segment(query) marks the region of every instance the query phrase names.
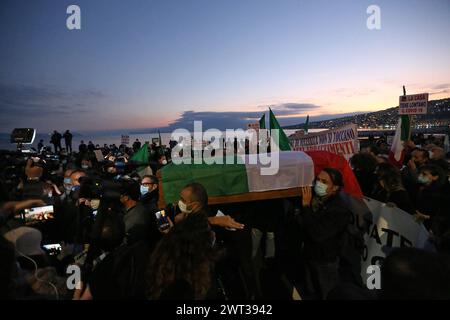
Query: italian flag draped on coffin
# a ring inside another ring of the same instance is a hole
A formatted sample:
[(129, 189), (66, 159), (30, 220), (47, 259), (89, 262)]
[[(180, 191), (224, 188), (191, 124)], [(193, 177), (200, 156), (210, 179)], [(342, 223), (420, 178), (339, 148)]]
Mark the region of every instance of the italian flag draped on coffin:
[[(279, 152), (279, 171), (274, 175), (262, 175), (260, 169), (263, 167), (268, 168), (269, 166), (262, 166), (258, 161), (254, 161), (258, 164), (252, 164), (251, 160), (255, 160), (258, 155), (244, 155), (228, 160), (235, 164), (227, 164), (227, 158), (224, 159), (223, 164), (170, 164), (164, 167), (161, 171), (163, 185), (164, 199), (166, 203), (174, 202), (179, 199), (179, 193), (186, 184), (193, 182), (201, 183), (206, 189), (209, 196), (224, 196), (252, 192), (256, 192), (285, 189), (301, 186), (312, 185), (314, 178), (314, 165), (312, 159), (305, 152)], [(272, 159), (277, 156), (275, 153), (269, 154)], [(248, 159), (252, 157), (256, 157), (253, 159)]]
[[(161, 172), (164, 200), (167, 204), (178, 201), (180, 192), (185, 185), (194, 182), (201, 183), (206, 189), (209, 197), (224, 196), (246, 193), (288, 189), (312, 185), (316, 174), (325, 167), (333, 167), (340, 170), (344, 175), (345, 191), (354, 196), (362, 196), (361, 192), (348, 164), (342, 156), (332, 154), (325, 151), (307, 153), (300, 151), (280, 151), (282, 152), (269, 154), (270, 158), (279, 157), (279, 171), (273, 175), (261, 175), (261, 168), (268, 168), (269, 165), (261, 165), (257, 157), (262, 155), (246, 155), (238, 156), (240, 162), (235, 158), (231, 159), (234, 164), (227, 164), (226, 157), (222, 164), (170, 164), (164, 167)], [(350, 171), (350, 175), (345, 174)]]

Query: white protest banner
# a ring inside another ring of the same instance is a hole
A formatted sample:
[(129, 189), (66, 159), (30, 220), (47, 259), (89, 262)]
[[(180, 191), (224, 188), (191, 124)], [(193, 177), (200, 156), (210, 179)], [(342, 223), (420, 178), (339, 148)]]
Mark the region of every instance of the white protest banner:
[(408, 95), (404, 95), (399, 97), (399, 115), (407, 115), (422, 114), (426, 114), (427, 112), (428, 97), (428, 93), (422, 93), (420, 94)]
[(290, 137), (290, 143), (293, 151), (308, 151), (319, 150), (328, 151), (337, 154), (343, 155), (348, 160), (354, 153), (358, 151), (358, 143), (357, 124), (348, 124), (348, 125), (335, 129), (323, 131), (306, 135), (301, 134), (295, 134)]
[(129, 135), (121, 135), (121, 144), (124, 145), (128, 145), (129, 143), (130, 138)]
[(413, 216), (391, 204), (386, 204), (370, 198), (365, 198), (364, 200), (373, 217), (373, 222), (364, 236), (365, 244), (365, 248), (362, 259), (361, 272), (364, 284), (368, 276), (366, 272), (368, 266), (373, 265), (380, 265), (392, 248), (407, 247), (425, 248), (429, 234), (423, 225), (415, 221)]

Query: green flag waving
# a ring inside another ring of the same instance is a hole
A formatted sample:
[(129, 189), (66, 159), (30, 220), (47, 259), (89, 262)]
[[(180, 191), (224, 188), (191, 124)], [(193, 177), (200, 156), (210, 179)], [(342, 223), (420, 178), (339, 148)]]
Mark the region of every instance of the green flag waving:
[(279, 141), (278, 146), (279, 144), (279, 149), (283, 151), (290, 151), (291, 149), (288, 138), (279, 124), (275, 116), (270, 108), (269, 107), (270, 113), (270, 118), (269, 120), (270, 130), (277, 129), (278, 129), (279, 135)]
[(137, 168), (137, 172), (140, 176), (142, 178), (145, 174), (149, 174), (151, 173), (147, 173), (148, 162), (149, 162), (148, 142), (147, 142), (131, 157), (130, 158), (131, 161), (135, 161), (141, 164), (143, 164)]
[(142, 163), (148, 164), (149, 158), (148, 147), (148, 143), (145, 143), (130, 159), (130, 160)]
[(260, 129), (266, 129), (265, 116), (265, 114), (263, 114), (259, 121), (259, 125)]
[(304, 127), (304, 132), (307, 133), (308, 133), (309, 119), (309, 115), (307, 115), (306, 121)]

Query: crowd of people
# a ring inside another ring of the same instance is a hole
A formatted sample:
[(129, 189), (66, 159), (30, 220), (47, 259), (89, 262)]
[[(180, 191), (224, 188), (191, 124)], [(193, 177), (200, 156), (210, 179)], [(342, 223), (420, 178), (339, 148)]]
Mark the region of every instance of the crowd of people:
[[(401, 248), (392, 251), (382, 265), (382, 289), (373, 291), (367, 288), (361, 277), (361, 245), (364, 235), (351, 233), (352, 215), (342, 195), (344, 178), (340, 170), (325, 167), (316, 177), (313, 187), (302, 187), (299, 196), (241, 203), (208, 205), (208, 191), (200, 183), (192, 182), (179, 190), (179, 202), (167, 204), (162, 209), (160, 204), (158, 170), (170, 164), (171, 147), (149, 145), (149, 161), (142, 172), (142, 164), (131, 160), (132, 155), (140, 150), (141, 144), (137, 139), (132, 147), (85, 144), (82, 140), (77, 151), (72, 150), (72, 136), (68, 130), (63, 136), (55, 131), (51, 139), (55, 152), (42, 146), (35, 155), (7, 152), (0, 154), (0, 233), (0, 299), (71, 299), (75, 300), (138, 299), (164, 300), (173, 299), (201, 300), (266, 299), (422, 299), (450, 299), (450, 213), (449, 154), (444, 151), (442, 142), (432, 137), (417, 136), (405, 144), (406, 154), (402, 167), (389, 163), (387, 143), (374, 141), (352, 157), (349, 162), (365, 196), (394, 205), (412, 215), (429, 230), (433, 250)], [(24, 221), (23, 210), (52, 205), (52, 218), (41, 221)], [(80, 279), (71, 288), (69, 270), (80, 270)], [(65, 138), (66, 148), (61, 148), (61, 139)]]

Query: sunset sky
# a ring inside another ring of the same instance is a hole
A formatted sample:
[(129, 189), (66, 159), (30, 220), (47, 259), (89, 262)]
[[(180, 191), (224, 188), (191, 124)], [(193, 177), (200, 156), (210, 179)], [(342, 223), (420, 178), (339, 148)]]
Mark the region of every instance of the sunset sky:
[[(57, 129), (87, 130), (188, 127), (193, 120), (204, 120), (206, 126), (220, 128), (238, 126), (257, 118), (271, 106), (283, 125), (303, 122), (307, 113), (313, 121), (321, 116), (374, 110), (396, 106), (404, 84), (409, 93), (430, 92), (430, 99), (450, 97), (450, 0), (369, 0), (318, 1), (314, 0), (103, 0), (1, 0), (0, 7), (0, 132), (7, 132), (16, 127), (34, 127), (41, 131)], [(67, 7), (76, 3), (81, 9), (81, 30), (66, 29)], [(368, 30), (366, 8), (373, 3), (381, 8), (381, 30)]]

